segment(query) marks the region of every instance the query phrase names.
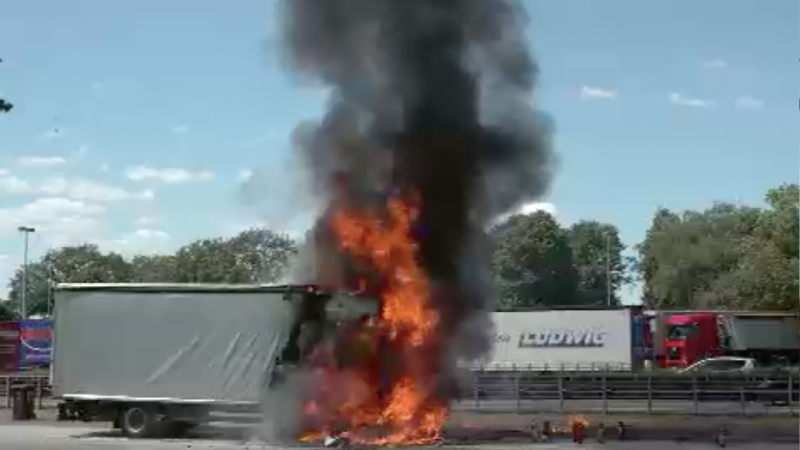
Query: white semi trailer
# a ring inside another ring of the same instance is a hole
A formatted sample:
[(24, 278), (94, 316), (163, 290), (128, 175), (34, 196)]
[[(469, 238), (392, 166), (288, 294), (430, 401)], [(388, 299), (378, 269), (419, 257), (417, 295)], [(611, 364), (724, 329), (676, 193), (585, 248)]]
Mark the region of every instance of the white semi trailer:
[(492, 314), (494, 329), (492, 350), (484, 359), (471, 362), (474, 369), (502, 371), (543, 371), (560, 372), (583, 371), (630, 371), (639, 368), (642, 364), (650, 344), (649, 321), (637, 310), (629, 308), (583, 309), (545, 310), (522, 312), (497, 312)]
[[(55, 299), (53, 362), (51, 376), (55, 397), (63, 401), (59, 408), (60, 419), (108, 420), (130, 437), (151, 437), (167, 433), (179, 434), (204, 421), (211, 409), (229, 406), (260, 404), (283, 371), (295, 365), (309, 346), (323, 338), (325, 325), (378, 313), (378, 302), (343, 294), (330, 294), (311, 286), (189, 285), (167, 284), (62, 284), (57, 287)], [(310, 336), (300, 337), (301, 330), (318, 330)]]

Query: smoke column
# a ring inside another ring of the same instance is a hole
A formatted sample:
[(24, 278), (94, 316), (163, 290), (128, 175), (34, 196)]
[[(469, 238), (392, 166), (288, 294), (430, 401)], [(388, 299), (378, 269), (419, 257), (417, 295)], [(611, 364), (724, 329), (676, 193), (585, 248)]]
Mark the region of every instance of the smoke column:
[[(493, 217), (543, 195), (549, 183), (553, 159), (550, 147), (551, 124), (532, 102), (538, 68), (527, 48), (524, 33), (527, 22), (519, 1), (504, 0), (284, 0), (282, 9), (287, 66), (296, 74), (321, 81), (332, 90), (326, 115), (319, 124), (304, 124), (295, 131), (294, 143), (308, 169), (315, 195), (330, 206), (341, 200), (366, 210), (385, 207), (385, 198), (395, 189), (412, 188), (422, 198), (415, 238), (418, 244), (419, 263), (436, 286), (435, 303), (443, 322), (439, 325), (442, 341), (449, 347), (442, 371), (455, 373), (455, 360), (479, 357), (489, 349), (491, 295), (484, 228)], [(330, 281), (346, 277), (348, 263), (331, 240), (323, 213), (313, 234), (314, 261), (306, 281)]]

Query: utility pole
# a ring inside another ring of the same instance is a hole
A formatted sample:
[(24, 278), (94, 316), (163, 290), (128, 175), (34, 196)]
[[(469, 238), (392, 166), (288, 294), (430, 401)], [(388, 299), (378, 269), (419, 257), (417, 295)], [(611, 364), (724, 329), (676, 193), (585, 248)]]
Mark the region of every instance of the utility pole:
[(28, 286), (28, 259), (29, 239), (29, 235), (36, 231), (34, 227), (19, 226), (18, 231), (22, 233), (24, 242), (23, 265), (22, 294), (21, 292), (21, 319), (24, 320), (27, 318), (27, 305), (26, 305)]
[(612, 306), (612, 302), (611, 265), (611, 237), (610, 232), (606, 232), (604, 236), (605, 250), (605, 261), (606, 283), (606, 298), (607, 306)]
[(54, 302), (53, 293), (53, 266), (51, 261), (47, 261), (47, 287), (48, 285), (47, 294), (47, 316), (52, 318), (54, 307), (53, 300)]

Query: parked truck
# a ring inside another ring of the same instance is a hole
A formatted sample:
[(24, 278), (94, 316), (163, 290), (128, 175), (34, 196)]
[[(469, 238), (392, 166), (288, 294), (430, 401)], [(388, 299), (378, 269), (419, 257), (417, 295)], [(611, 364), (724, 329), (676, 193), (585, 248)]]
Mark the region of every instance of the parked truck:
[(684, 368), (703, 359), (722, 356), (737, 356), (753, 358), (763, 365), (796, 365), (800, 360), (800, 316), (796, 313), (762, 312), (726, 312), (689, 312), (671, 315), (665, 319), (664, 354), (663, 366), (670, 368)]
[(651, 345), (649, 323), (639, 308), (588, 308), (518, 312), (497, 312), (492, 315), (494, 330), (492, 351), (485, 359), (472, 362), (473, 367), (483, 370), (576, 371), (628, 371), (640, 369), (650, 353)]
[[(310, 343), (323, 339), (325, 326), (377, 314), (377, 301), (342, 293), (332, 293), (315, 286), (189, 285), (165, 284), (62, 284), (57, 287), (55, 295), (53, 354), (51, 373), (54, 395), (60, 401), (59, 418), (111, 422), (129, 437), (147, 437), (167, 434), (180, 434), (205, 421), (211, 409), (233, 406), (254, 406), (269, 399), (269, 393), (280, 381), (280, 377), (299, 363)], [(319, 330), (310, 339), (300, 335), (307, 329)]]

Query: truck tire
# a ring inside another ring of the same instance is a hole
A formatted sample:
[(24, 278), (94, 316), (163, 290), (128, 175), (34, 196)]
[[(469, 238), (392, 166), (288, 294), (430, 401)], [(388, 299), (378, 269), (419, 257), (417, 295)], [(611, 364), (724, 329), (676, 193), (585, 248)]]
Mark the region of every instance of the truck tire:
[(133, 438), (142, 438), (155, 437), (158, 433), (158, 418), (155, 410), (145, 405), (128, 405), (122, 409), (121, 413), (120, 422), (121, 430), (126, 437)]

